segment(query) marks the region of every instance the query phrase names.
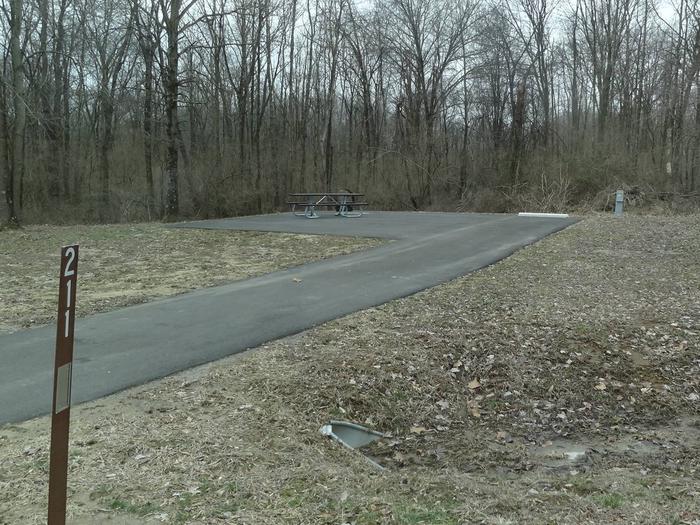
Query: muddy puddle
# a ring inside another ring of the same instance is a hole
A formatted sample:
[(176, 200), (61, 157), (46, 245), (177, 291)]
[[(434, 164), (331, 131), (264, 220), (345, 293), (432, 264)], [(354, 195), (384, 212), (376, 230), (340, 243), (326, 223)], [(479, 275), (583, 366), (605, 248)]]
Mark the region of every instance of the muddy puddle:
[(528, 453), (534, 465), (551, 469), (572, 468), (602, 459), (623, 459), (644, 465), (652, 458), (654, 463), (674, 451), (697, 447), (700, 443), (700, 418), (684, 418), (674, 421), (670, 426), (641, 429), (631, 429), (624, 435), (606, 438), (558, 438), (547, 441), (541, 445), (529, 447)]

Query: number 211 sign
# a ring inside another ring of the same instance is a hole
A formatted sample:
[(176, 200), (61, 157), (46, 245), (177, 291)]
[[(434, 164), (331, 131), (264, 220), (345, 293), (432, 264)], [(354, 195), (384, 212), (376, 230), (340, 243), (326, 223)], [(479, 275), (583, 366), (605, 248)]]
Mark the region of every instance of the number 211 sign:
[(76, 293), (78, 257), (79, 245), (65, 246), (61, 251), (61, 265), (59, 283), (59, 292), (53, 398), (50, 459), (48, 521), (48, 525), (61, 525), (65, 524), (67, 477), (68, 447), (71, 393)]

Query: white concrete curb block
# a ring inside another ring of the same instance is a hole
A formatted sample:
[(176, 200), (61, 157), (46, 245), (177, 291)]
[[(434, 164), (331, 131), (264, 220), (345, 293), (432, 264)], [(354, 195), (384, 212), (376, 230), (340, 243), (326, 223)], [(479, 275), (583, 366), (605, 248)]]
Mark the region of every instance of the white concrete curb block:
[(530, 217), (555, 218), (568, 218), (569, 216), (568, 214), (552, 213), (538, 213), (524, 212), (520, 212), (517, 216)]

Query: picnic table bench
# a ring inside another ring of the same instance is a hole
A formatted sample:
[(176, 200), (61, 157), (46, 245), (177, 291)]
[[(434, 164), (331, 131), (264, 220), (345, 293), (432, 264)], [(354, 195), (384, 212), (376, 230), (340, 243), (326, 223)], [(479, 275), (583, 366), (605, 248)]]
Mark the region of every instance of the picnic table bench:
[[(316, 212), (316, 208), (334, 208), (337, 215), (344, 217), (359, 217), (363, 215), (363, 209), (368, 203), (364, 200), (365, 195), (362, 193), (346, 192), (317, 192), (315, 193), (289, 193), (287, 203), (292, 211), (296, 216), (303, 216), (307, 218), (318, 218), (319, 216)], [(303, 212), (299, 211), (303, 206)]]

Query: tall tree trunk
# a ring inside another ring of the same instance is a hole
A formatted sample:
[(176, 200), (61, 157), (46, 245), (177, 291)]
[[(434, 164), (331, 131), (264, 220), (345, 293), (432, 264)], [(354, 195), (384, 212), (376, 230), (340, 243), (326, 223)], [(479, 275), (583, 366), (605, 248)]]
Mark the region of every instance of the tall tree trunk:
[(523, 131), (525, 120), (526, 96), (526, 81), (524, 79), (518, 83), (515, 107), (513, 118), (512, 142), (511, 175), (511, 183), (515, 189), (518, 182), (522, 155)]
[[(18, 220), (15, 212), (14, 195), (14, 180), (12, 168), (10, 160), (11, 138), (11, 133), (7, 109), (7, 92), (5, 78), (0, 81), (0, 166), (4, 174), (4, 191), (6, 207), (6, 219), (9, 225), (18, 225)], [(6, 74), (3, 70), (3, 78)]]
[(109, 154), (111, 147), (112, 138), (113, 112), (114, 114), (113, 102), (110, 98), (107, 92), (108, 88), (104, 86), (101, 116), (102, 136), (99, 141), (99, 167), (101, 176), (100, 195), (100, 207), (99, 211), (100, 219), (105, 221), (111, 218), (110, 201), (110, 171)]
[(332, 141), (333, 127), (333, 119), (335, 107), (335, 100), (336, 80), (338, 60), (338, 53), (341, 37), (341, 24), (344, 4), (344, 0), (340, 0), (340, 3), (336, 19), (334, 21), (333, 28), (331, 52), (331, 67), (329, 84), (328, 88), (327, 105), (328, 116), (327, 114), (324, 154), (324, 185), (327, 191), (331, 191), (333, 176), (333, 145)]
[(10, 7), (10, 54), (12, 73), (12, 103), (14, 111), (14, 121), (11, 129), (12, 141), (8, 179), (8, 184), (10, 188), (9, 197), (6, 193), (6, 201), (8, 205), (8, 224), (18, 226), (19, 220), (14, 204), (14, 185), (17, 180), (22, 184), (24, 167), (24, 144), (26, 121), (24, 77), (24, 66), (20, 42), (23, 7), (23, 0), (11, 0)]
[[(55, 115), (52, 105), (53, 99), (51, 89), (55, 89), (53, 94), (60, 93), (60, 85), (50, 78), (49, 67), (48, 35), (49, 31), (49, 0), (39, 0), (38, 5), (39, 29), (37, 85), (40, 103), (41, 119), (42, 126), (46, 133), (48, 152), (44, 159), (48, 180), (47, 190), (50, 198), (55, 202), (60, 202), (60, 166), (58, 160), (58, 143), (60, 131), (57, 130)], [(54, 56), (56, 49), (57, 42), (54, 46)]]
[(51, 124), (52, 128), (50, 148), (51, 152), (50, 158), (55, 163), (61, 192), (66, 199), (70, 193), (70, 187), (68, 179), (67, 146), (69, 142), (68, 111), (68, 100), (64, 101), (64, 96), (67, 100), (69, 95), (70, 83), (64, 78), (68, 73), (70, 60), (65, 51), (65, 16), (68, 0), (60, 0), (58, 17), (56, 21), (56, 28), (53, 57), (53, 76), (54, 86)]
[(178, 76), (179, 48), (178, 44), (181, 0), (171, 0), (170, 11), (166, 24), (167, 42), (167, 57), (165, 77), (166, 123), (166, 172), (167, 182), (166, 205), (165, 215), (167, 220), (175, 220), (179, 214), (178, 169), (178, 103), (179, 91)]
[(144, 120), (143, 124), (144, 140), (144, 150), (145, 172), (147, 187), (147, 207), (149, 215), (155, 204), (155, 194), (153, 172), (153, 101), (154, 83), (153, 68), (154, 64), (153, 53), (153, 49), (150, 45), (144, 52), (145, 71), (144, 82)]
[(700, 178), (698, 174), (700, 171), (700, 81), (696, 85), (696, 99), (694, 135), (694, 150), (693, 161), (691, 169), (689, 189), (690, 193), (695, 192), (697, 186), (697, 182)]
[(294, 191), (301, 191), (296, 186), (296, 181), (294, 165), (296, 158), (296, 145), (298, 137), (298, 105), (295, 87), (296, 80), (294, 74), (295, 61), (296, 59), (294, 52), (295, 48), (295, 35), (297, 11), (297, 4), (298, 0), (292, 0), (292, 7), (290, 31), (289, 58), (289, 69), (288, 92), (287, 100), (285, 104), (286, 110), (288, 112), (290, 124), (288, 128), (288, 134), (285, 138), (288, 154), (287, 162), (288, 170), (287, 168), (288, 176), (287, 187)]

